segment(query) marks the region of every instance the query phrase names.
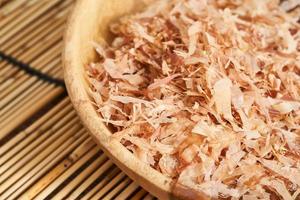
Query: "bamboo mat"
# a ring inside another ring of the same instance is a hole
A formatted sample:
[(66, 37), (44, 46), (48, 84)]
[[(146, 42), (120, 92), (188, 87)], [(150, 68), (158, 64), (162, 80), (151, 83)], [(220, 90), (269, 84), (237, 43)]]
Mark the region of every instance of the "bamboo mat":
[(81, 124), (73, 109), (62, 82), (62, 73), (60, 59), (62, 44), (62, 35), (67, 16), (73, 3), (73, 0), (0, 0), (0, 48), (2, 60), (0, 60), (0, 199), (103, 199), (154, 199), (153, 197), (131, 180), (112, 163), (93, 142)]

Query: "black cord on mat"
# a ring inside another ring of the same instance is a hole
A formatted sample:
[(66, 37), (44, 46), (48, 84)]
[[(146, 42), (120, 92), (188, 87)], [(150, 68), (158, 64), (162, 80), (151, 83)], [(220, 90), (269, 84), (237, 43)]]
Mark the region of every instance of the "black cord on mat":
[(0, 60), (4, 60), (12, 64), (13, 64), (13, 66), (17, 67), (22, 70), (31, 75), (34, 76), (38, 77), (40, 79), (45, 81), (56, 85), (61, 87), (65, 88), (65, 84), (63, 80), (61, 79), (54, 78), (44, 73), (43, 73), (36, 69), (32, 67), (28, 64), (22, 62), (11, 56), (4, 53), (5, 52), (0, 51)]

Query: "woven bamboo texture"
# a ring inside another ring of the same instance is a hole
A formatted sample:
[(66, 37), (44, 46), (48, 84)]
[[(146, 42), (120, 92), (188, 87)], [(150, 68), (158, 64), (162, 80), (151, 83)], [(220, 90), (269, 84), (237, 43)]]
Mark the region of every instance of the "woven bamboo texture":
[[(119, 170), (101, 151), (91, 139), (78, 118), (67, 96), (65, 89), (62, 85), (53, 84), (48, 80), (35, 74), (28, 73), (15, 64), (4, 59), (0, 61), (0, 199), (75, 199), (155, 199)], [(21, 62), (31, 66), (35, 69), (56, 79), (63, 79), (60, 59), (62, 44), (62, 37), (67, 16), (73, 3), (73, 0), (0, 0), (0, 51)]]

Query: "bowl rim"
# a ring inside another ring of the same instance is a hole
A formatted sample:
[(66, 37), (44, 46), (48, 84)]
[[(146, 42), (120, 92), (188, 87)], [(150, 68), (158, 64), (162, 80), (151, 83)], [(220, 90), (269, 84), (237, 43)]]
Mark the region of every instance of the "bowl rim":
[[(100, 116), (96, 111), (84, 86), (86, 83), (80, 69), (83, 67), (80, 61), (78, 53), (74, 47), (80, 41), (78, 34), (74, 34), (80, 27), (78, 21), (86, 5), (98, 2), (103, 2), (107, 0), (77, 0), (68, 19), (65, 31), (64, 37), (62, 57), (63, 68), (65, 84), (71, 101), (82, 122), (90, 134), (100, 147), (112, 160), (116, 165), (124, 171), (127, 175), (138, 183), (148, 191), (161, 199), (175, 199), (179, 198), (190, 199), (211, 199), (200, 193), (192, 190), (174, 182), (171, 178), (164, 176), (163, 174), (144, 163), (137, 158), (118, 141), (109, 136), (112, 134), (107, 127), (102, 121), (98, 120)], [(120, 0), (109, 0), (112, 2), (116, 2)]]

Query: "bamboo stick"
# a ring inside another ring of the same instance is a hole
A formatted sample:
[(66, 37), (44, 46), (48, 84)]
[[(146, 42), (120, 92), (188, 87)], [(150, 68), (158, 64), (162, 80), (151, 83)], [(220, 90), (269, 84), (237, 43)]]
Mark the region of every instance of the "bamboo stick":
[[(28, 43), (30, 42), (32, 47), (37, 43), (50, 34), (55, 30), (62, 26), (62, 24), (65, 22), (60, 20), (58, 22), (58, 20), (54, 22), (56, 23), (49, 24), (45, 23), (45, 27), (39, 27), (28, 34), (21, 37), (20, 41), (9, 40), (15, 43), (10, 44), (7, 48), (3, 45), (3, 48), (7, 54), (11, 55), (15, 57), (18, 57), (19, 60), (25, 59), (27, 56), (24, 58), (21, 57), (22, 55), (25, 51), (20, 52), (20, 49), (28, 48)], [(8, 64), (4, 62), (0, 64), (0, 76), (2, 80), (6, 77), (12, 76), (18, 69), (13, 67), (9, 64)], [(26, 44), (27, 42), (27, 47), (25, 46)]]
[[(26, 62), (26, 59), (31, 58), (30, 62), (37, 62), (39, 62), (35, 60), (40, 58), (38, 56), (37, 54), (41, 54), (39, 55), (42, 56), (48, 51), (45, 50), (49, 50), (54, 47), (53, 46), (57, 45), (61, 46), (62, 45), (59, 41), (59, 39), (56, 41), (58, 41), (56, 45), (55, 43), (49, 44), (45, 44), (50, 46), (39, 48), (35, 48), (35, 51), (31, 49), (35, 47), (34, 46), (32, 47), (27, 51), (24, 50), (24, 51), (28, 56), (26, 57), (21, 54), (20, 58), (16, 58), (19, 60), (23, 62), (24, 63), (30, 63), (28, 62)], [(9, 63), (0, 72), (1, 79), (0, 80), (3, 83), (5, 80), (10, 79), (17, 79), (21, 77), (22, 75), (26, 74), (25, 71), (21, 70), (16, 66), (13, 66), (15, 65)], [(39, 65), (35, 66), (31, 63), (30, 64), (30, 65), (35, 67), (36, 68), (40, 68), (40, 66)], [(21, 57), (25, 57), (25, 62)], [(58, 52), (62, 51), (61, 50), (61, 47), (60, 49)], [(42, 44), (38, 44), (41, 46), (42, 46)]]
[(67, 186), (62, 189), (51, 198), (54, 200), (60, 200), (67, 197), (69, 199), (75, 199), (68, 196), (68, 195), (71, 191), (75, 189), (88, 177), (95, 171), (108, 159), (106, 155), (102, 154), (99, 158), (96, 159), (88, 166), (84, 170), (80, 172), (80, 174), (70, 181), (67, 185)]
[(23, 47), (24, 45), (32, 40), (35, 40), (35, 42), (46, 36), (50, 32), (59, 26), (61, 26), (64, 21), (65, 23), (65, 17), (55, 18), (55, 16), (59, 14), (64, 13), (63, 16), (67, 13), (68, 9), (64, 10), (60, 13), (56, 13), (58, 12), (56, 10), (52, 10), (48, 13), (46, 13), (38, 19), (23, 31), (19, 34), (4, 43), (1, 48), (8, 54), (13, 54), (15, 50), (16, 50)]
[[(46, 82), (36, 77), (31, 77), (29, 81), (27, 81), (21, 86), (20, 87), (23, 88), (22, 86), (25, 85), (24, 87), (28, 86), (26, 89), (22, 90), (18, 88), (13, 92), (3, 99), (3, 103), (0, 107), (2, 109), (0, 112), (0, 121), (2, 117), (3, 118), (7, 118), (6, 117), (5, 115), (9, 115), (16, 112), (29, 101), (34, 103), (34, 97), (39, 94), (43, 93), (50, 88), (52, 88), (53, 85)], [(61, 69), (59, 68), (55, 68), (48, 72), (48, 74), (53, 77), (61, 75)], [(54, 74), (49, 73), (52, 71)]]
[(73, 149), (89, 137), (85, 134), (81, 134), (85, 131), (80, 131), (82, 132), (78, 132), (78, 136), (79, 137), (74, 140), (71, 138), (63, 144), (67, 145), (66, 146), (62, 145), (55, 149), (54, 148), (54, 152), (41, 162), (33, 169), (28, 173), (24, 176), (16, 183), (3, 193), (3, 197), (4, 195), (9, 194), (10, 195), (10, 199), (14, 199), (24, 191), (30, 184), (27, 183), (32, 183), (35, 181), (32, 179), (38, 179), (44, 173), (50, 169), (58, 163), (58, 161), (62, 159), (65, 155), (62, 154), (66, 148), (71, 145)]
[(132, 193), (138, 189), (139, 185), (137, 183), (133, 182), (131, 182), (130, 185), (129, 185), (123, 190), (119, 192), (121, 193), (117, 194), (119, 195), (115, 197), (116, 200), (120, 200), (127, 199)]
[[(5, 42), (11, 35), (11, 34), (15, 34), (18, 32), (33, 20), (40, 16), (43, 13), (52, 7), (52, 6), (57, 5), (58, 2), (63, 0), (51, 0), (53, 1), (49, 1), (49, 3), (39, 4), (35, 4), (24, 13), (14, 20), (10, 23), (5, 25), (0, 31), (0, 44)], [(22, 22), (23, 22), (22, 25), (18, 26), (17, 25)]]
[(50, 92), (54, 89), (57, 88), (55, 85), (51, 84), (45, 86), (49, 86), (41, 92), (34, 96), (33, 97), (33, 98), (29, 100), (31, 101), (23, 102), (23, 109), (20, 110), (21, 109), (16, 109), (14, 108), (8, 112), (0, 116), (0, 126), (4, 126), (8, 121), (9, 123), (9, 118), (10, 118), (14, 115), (19, 115), (20, 112), (21, 114), (23, 110), (24, 109), (31, 108), (31, 109), (35, 107), (31, 105), (35, 103), (35, 102), (40, 100), (41, 99)]
[(132, 200), (139, 200), (143, 198), (143, 197), (147, 195), (147, 191), (143, 190), (145, 189), (141, 189), (136, 193), (135, 194), (131, 199)]
[[(38, 77), (35, 76), (25, 75), (24, 76), (14, 82), (14, 84), (9, 87), (14, 87), (17, 89), (13, 90), (12, 88), (8, 88), (7, 90), (9, 89), (13, 91), (11, 93), (7, 92), (7, 95), (2, 97), (3, 98), (0, 104), (0, 108), (2, 108), (7, 104), (13, 100), (17, 96), (26, 89), (30, 87), (34, 82), (38, 80)], [(46, 73), (54, 68), (61, 70), (58, 66), (60, 61), (59, 58), (57, 58), (48, 64), (46, 66), (41, 72)], [(17, 87), (18, 86), (20, 87)]]
[[(34, 139), (42, 134), (42, 130), (44, 130), (50, 128), (53, 124), (54, 123), (64, 115), (70, 111), (71, 107), (70, 102), (68, 98), (66, 98), (61, 101), (48, 112), (44, 115), (38, 119), (30, 126), (23, 131), (22, 131), (12, 139), (2, 145), (0, 155), (1, 159), (3, 158), (2, 156), (7, 153), (7, 152), (15, 149), (20, 150)], [(16, 149), (19, 148), (21, 149)]]
[[(20, 103), (20, 101), (23, 101), (22, 104), (26, 102), (27, 101), (26, 97), (30, 98), (34, 93), (41, 92), (42, 88), (44, 88), (50, 85), (50, 84), (45, 82), (45, 81), (40, 79), (37, 77), (29, 77), (32, 78), (37, 81), (34, 82), (24, 90), (19, 90), (19, 88), (5, 97), (2, 101), (3, 101), (0, 106), (1, 110), (0, 111), (0, 116), (4, 116), (5, 113), (8, 113), (13, 111), (13, 109), (18, 109), (18, 103)], [(54, 77), (54, 76), (58, 76), (62, 73), (60, 68), (50, 68), (47, 74)], [(22, 86), (27, 84), (31, 80), (27, 80)]]
[(30, 116), (31, 116), (35, 113), (46, 104), (56, 97), (64, 92), (64, 89), (56, 87), (42, 99), (40, 101), (36, 102), (35, 106), (23, 111), (22, 115), (16, 116), (11, 117), (13, 118), (14, 118), (13, 121), (9, 121), (10, 120), (12, 120), (11, 118), (9, 119), (6, 125), (0, 131), (0, 140), (4, 138), (6, 136), (14, 129), (22, 123)]
[[(1, 165), (3, 165), (0, 170), (0, 174), (1, 174), (8, 168), (9, 168), (18, 161), (31, 151), (37, 146), (39, 145), (49, 138), (53, 133), (53, 132), (57, 131), (64, 126), (68, 125), (69, 122), (74, 122), (75, 124), (77, 120), (75, 119), (76, 115), (74, 112), (69, 112), (71, 113), (66, 114), (64, 118), (63, 118), (59, 121), (54, 121), (55, 124), (51, 123), (52, 127), (48, 130), (44, 128), (41, 129), (36, 131), (37, 133), (41, 133), (41, 135), (33, 141), (26, 141), (18, 146), (2, 156), (1, 161)], [(64, 113), (62, 112), (59, 116), (61, 117)], [(58, 120), (60, 119), (55, 118)]]
[[(61, 15), (59, 12), (58, 15)], [(56, 18), (60, 18), (58, 17), (56, 17)], [(59, 9), (54, 9), (57, 10)], [(52, 10), (53, 10), (53, 9), (52, 8)], [(50, 11), (51, 11), (51, 10), (50, 9)], [(55, 17), (54, 17), (54, 18), (55, 18)]]
[[(12, 114), (8, 115), (9, 113), (8, 113), (2, 117), (1, 118), (0, 126), (5, 126), (6, 123), (11, 122), (9, 121), (15, 119), (13, 118), (19, 115), (28, 108), (34, 108), (31, 102), (25, 102), (22, 107), (16, 110), (14, 109), (10, 112)], [(30, 100), (33, 102), (37, 102), (43, 99), (44, 97), (45, 96), (51, 92), (56, 88), (55, 85), (52, 84), (40, 93), (38, 93)], [(15, 112), (12, 111), (14, 111), (15, 110)]]
[(36, 84), (33, 84), (27, 89), (19, 93), (10, 93), (8, 97), (5, 98), (6, 100), (4, 105), (0, 106), (0, 121), (2, 117), (3, 118), (6, 118), (5, 114), (10, 115), (10, 114), (15, 112), (15, 110), (18, 110), (18, 106), (20, 103), (22, 107), (23, 102), (30, 101), (32, 98), (33, 97), (41, 91), (45, 89), (48, 85), (43, 82), (45, 81), (41, 80), (36, 80), (38, 81), (34, 83)]
[[(33, 67), (34, 65), (35, 67), (34, 63), (31, 63), (30, 62), (39, 56), (43, 55), (48, 49), (56, 45), (62, 45), (62, 43), (61, 42), (57, 42), (61, 40), (61, 33), (59, 32), (60, 30), (54, 32), (54, 37), (48, 40), (42, 42), (31, 48), (23, 54), (18, 59), (23, 61), (25, 63), (30, 63)], [(13, 89), (15, 87), (11, 86), (7, 88), (6, 87), (5, 93), (1, 94), (1, 96), (3, 96)], [(14, 74), (6, 73), (8, 74), (4, 74), (2, 77), (6, 78), (11, 76)], [(23, 74), (26, 72), (22, 71), (19, 73)], [(37, 69), (40, 69), (40, 66), (36, 66)], [(11, 68), (16, 68), (11, 65), (10, 64)]]
[[(8, 48), (6, 53), (18, 58), (18, 59), (28, 63), (29, 62), (31, 61), (33, 57), (37, 57), (37, 53), (47, 50), (48, 48), (45, 49), (45, 42), (49, 42), (54, 37), (61, 37), (64, 29), (63, 28), (64, 20), (57, 20), (57, 21), (49, 25), (51, 25), (52, 26), (47, 26), (46, 29), (38, 29), (36, 30), (32, 33), (24, 37), (25, 41), (21, 41), (14, 43), (13, 44), (13, 45)], [(31, 48), (38, 48), (35, 50), (31, 50), (33, 49)], [(4, 67), (2, 63), (1, 68)], [(32, 51), (29, 54), (28, 51)], [(39, 50), (39, 51), (36, 52), (36, 50)], [(1, 74), (2, 76), (2, 71)]]
[(82, 197), (82, 200), (87, 200), (91, 199), (92, 196), (103, 187), (109, 182), (119, 173), (121, 173), (119, 168), (115, 167), (114, 167), (109, 171), (108, 171), (104, 177), (100, 179), (102, 180), (98, 182), (86, 195)]
[(40, 199), (44, 199), (50, 194), (65, 181), (65, 177), (68, 177), (76, 171), (85, 163), (99, 152), (98, 147), (95, 146), (87, 153), (69, 168), (60, 176), (47, 186), (42, 192), (37, 195), (34, 199), (38, 200)]
[[(24, 11), (25, 10), (21, 8), (23, 7), (19, 7), (18, 9), (14, 10), (14, 12), (13, 12), (8, 15), (2, 20), (0, 21), (0, 25), (1, 27), (7, 24), (14, 19), (21, 15)], [(10, 3), (5, 6), (8, 6), (9, 7), (11, 3)], [(31, 8), (29, 6), (27, 10)], [(3, 16), (4, 15), (6, 15), (4, 11)], [(3, 9), (0, 10), (3, 11), (1, 10), (5, 11)], [(39, 1), (38, 3), (40, 3)]]
[[(60, 163), (58, 162), (70, 153), (81, 144), (88, 139), (88, 135), (84, 134), (83, 134), (74, 142), (69, 144), (69, 140), (64, 144), (69, 146), (60, 146), (59, 148), (61, 151), (51, 160), (47, 162), (49, 163), (44, 163), (44, 166), (39, 165), (37, 168), (34, 168), (19, 179), (13, 186), (8, 189), (13, 190), (15, 190), (10, 194), (9, 199), (15, 199), (19, 196), (23, 194), (29, 187), (40, 179), (44, 177), (44, 174), (50, 170), (54, 167)], [(57, 151), (59, 150), (54, 150)], [(22, 198), (17, 198), (20, 199)]]
[[(14, 55), (16, 58), (17, 56), (21, 58), (19, 55), (25, 51), (28, 51), (29, 48), (30, 50), (36, 46), (37, 46), (37, 49), (41, 49), (41, 48), (46, 46), (44, 45), (50, 44), (50, 45), (57, 42), (62, 42), (62, 37), (64, 29), (64, 27), (62, 26), (56, 26), (58, 27), (54, 27), (53, 26), (54, 30), (52, 30), (45, 36), (39, 39), (35, 38), (33, 38), (24, 45), (23, 48), (19, 48), (14, 51), (12, 55)], [(27, 56), (21, 55), (23, 56), (22, 60), (25, 62), (31, 62), (31, 58)], [(43, 52), (47, 51), (48, 49), (49, 48), (44, 48)]]
[[(1, 186), (0, 190), (2, 195), (9, 196), (11, 192), (16, 189), (22, 185), (20, 180), (24, 180), (24, 177), (30, 177), (35, 174), (36, 170), (40, 170), (52, 160), (56, 158), (65, 148), (75, 142), (83, 136), (84, 130), (79, 127), (74, 126), (63, 135), (61, 140), (58, 140), (49, 145), (44, 149), (40, 153), (30, 160), (18, 170), (8, 176), (6, 175), (7, 173), (3, 174), (6, 176), (3, 179), (1, 176)], [(73, 137), (69, 137), (72, 133)], [(13, 170), (9, 170), (10, 173)], [(87, 135), (83, 137), (87, 137)]]
[(2, 91), (6, 88), (11, 84), (14, 82), (14, 78), (10, 78), (6, 79), (2, 76), (0, 76), (0, 84), (1, 82), (0, 87), (0, 91)]
[[(1, 8), (2, 11), (4, 15), (8, 15), (12, 12), (16, 10), (18, 8), (27, 8), (31, 5), (33, 4), (31, 2), (30, 5), (27, 0), (16, 0), (18, 1), (13, 1), (9, 3), (5, 6)], [(33, 0), (29, 1), (30, 3), (31, 1), (35, 3), (38, 0)]]
[(13, 185), (13, 187), (17, 188), (9, 197), (12, 199), (16, 199), (16, 197), (24, 193), (32, 184), (36, 183), (39, 179), (43, 178), (45, 173), (52, 169), (59, 164), (60, 160), (61, 160), (69, 154), (88, 139), (88, 135), (86, 134), (82, 134), (82, 133), (86, 132), (82, 129), (81, 131), (81, 135), (76, 141), (72, 143), (72, 138), (70, 138), (62, 145), (57, 149), (54, 150), (57, 152), (55, 152), (49, 156), (53, 156), (53, 159), (46, 161), (43, 160), (44, 163), (34, 168), (19, 179), (18, 182)]
[[(8, 122), (5, 122), (9, 120), (7, 119), (6, 121), (4, 120), (3, 124), (6, 123)], [(60, 93), (62, 92), (62, 89), (59, 90), (61, 90)], [(29, 112), (27, 109), (27, 114)], [(49, 94), (52, 92), (53, 92), (52, 90)], [(48, 94), (49, 93), (45, 94), (48, 95)], [(33, 110), (35, 109), (33, 108), (32, 108)], [(46, 95), (45, 97), (47, 97)], [(50, 85), (50, 87), (51, 87), (51, 86)], [(1, 135), (1, 134), (0, 133), (0, 135)]]
[(108, 170), (112, 167), (115, 167), (113, 164), (111, 160), (108, 160), (100, 167), (83, 182), (68, 196), (68, 199), (77, 199), (80, 195), (83, 192), (99, 177), (101, 176)]
[(5, 76), (11, 68), (10, 62), (9, 64), (7, 61), (0, 61), (0, 83), (4, 82), (2, 81), (5, 80), (6, 77)]
[(53, 181), (58, 177), (64, 172), (73, 164), (93, 147), (95, 146), (95, 143), (91, 140), (90, 136), (85, 142), (75, 149), (75, 150), (56, 166), (52, 169), (45, 175), (33, 185), (25, 192), (19, 198), (19, 199), (26, 200), (30, 200), (32, 199), (39, 193), (44, 189)]
[[(5, 92), (8, 94), (6, 95), (1, 97), (2, 99), (2, 101), (0, 105), (0, 108), (2, 108), (13, 101), (15, 98), (27, 89), (29, 88), (38, 81), (40, 80), (38, 77), (29, 75), (25, 74), (27, 75), (25, 75), (19, 79), (15, 80), (14, 83), (7, 88), (3, 91), (1, 92)], [(57, 73), (61, 73), (58, 71), (62, 70), (58, 67), (59, 65), (59, 58), (55, 59), (57, 60), (54, 60), (45, 67), (46, 70), (45, 74), (47, 74), (47, 72), (54, 69), (55, 70), (59, 69), (58, 70)], [(43, 82), (47, 85), (50, 85), (50, 83)]]
[[(5, 20), (1, 21), (0, 25), (4, 28), (0, 30), (0, 35), (1, 37), (8, 31), (12, 29), (16, 26), (23, 20), (27, 18), (25, 17), (29, 17), (30, 14), (33, 13), (38, 10), (38, 9), (43, 7), (43, 3), (40, 2), (31, 6), (24, 12), (24, 10), (22, 10), (19, 14), (14, 16), (14, 18), (12, 18)], [(0, 44), (3, 43), (2, 39), (1, 41), (0, 39)], [(5, 28), (6, 26), (8, 28)]]
[[(20, 100), (22, 102), (20, 102), (17, 104), (12, 104), (16, 102), (10, 102), (10, 104), (6, 105), (3, 110), (5, 112), (2, 116), (1, 118), (4, 120), (8, 117), (17, 113), (20, 113), (20, 110), (24, 110), (26, 107), (30, 107), (35, 104), (34, 103), (44, 97), (42, 96), (45, 95), (52, 90), (52, 89), (56, 87), (52, 84), (48, 84), (40, 80), (40, 84), (38, 84), (39, 82), (34, 83), (28, 90), (30, 91), (31, 89), (37, 85), (39, 87), (32, 91), (26, 96)], [(26, 95), (27, 90), (24, 90), (24, 92), (18, 93), (21, 95), (25, 93)], [(15, 100), (20, 96), (18, 95), (16, 95), (15, 99), (12, 100)], [(9, 107), (13, 107), (11, 108), (9, 110)], [(56, 73), (59, 74), (60, 72)], [(6, 109), (7, 107), (8, 109), (8, 110)]]
[(124, 179), (125, 179), (126, 175), (122, 172), (115, 177), (108, 183), (95, 194), (92, 198), (93, 199), (102, 199), (103, 196), (116, 185)]
[[(46, 52), (36, 59), (30, 64), (29, 65), (36, 70), (46, 74), (55, 68), (59, 68), (61, 71), (61, 59), (60, 61), (61, 55), (60, 56), (61, 48), (61, 43), (58, 43), (53, 46), (49, 48), (49, 52), (50, 53)], [(37, 77), (32, 75), (31, 75), (15, 66), (11, 66), (11, 70), (2, 78), (14, 79), (14, 80), (13, 84), (9, 85), (3, 89), (9, 91), (12, 91), (11, 87), (12, 88), (19, 84), (21, 80), (23, 82), (29, 79), (31, 77)], [(7, 80), (3, 80), (4, 83)]]
[(46, 32), (44, 29), (48, 26), (61, 21), (65, 21), (66, 17), (66, 13), (69, 12), (70, 8), (70, 0), (66, 0), (64, 4), (58, 8), (52, 9), (46, 12), (41, 16), (32, 22), (31, 22), (29, 26), (26, 26), (25, 30), (24, 30), (13, 37), (10, 38), (3, 44), (2, 49), (6, 51), (9, 54), (13, 53), (7, 50), (7, 48), (15, 48), (20, 46), (16, 45), (17, 41), (23, 43), (22, 38), (27, 42), (28, 42), (28, 38), (34, 35), (36, 36), (34, 38), (40, 35), (38, 34), (43, 34), (43, 30)]
[[(82, 128), (82, 126), (76, 123), (78, 119), (73, 119), (63, 127), (55, 132), (53, 132), (50, 128), (45, 134), (45, 136), (43, 135), (42, 139), (36, 142), (31, 146), (25, 147), (27, 148), (23, 151), (29, 151), (24, 154), (23, 156), (24, 152), (20, 152), (20, 154), (14, 155), (18, 158), (14, 158), (3, 164), (1, 168), (1, 173), (0, 182), (2, 182), (10, 177), (10, 175), (11, 175), (24, 166), (27, 162), (31, 162), (35, 157), (37, 155), (44, 149), (48, 147), (49, 145), (53, 145), (57, 144), (62, 141), (68, 139), (66, 138), (71, 137), (70, 133), (68, 132), (69, 134), (64, 134), (65, 131), (68, 131), (68, 129), (73, 130), (73, 129), (77, 130), (81, 128)], [(31, 147), (36, 147), (32, 150)], [(38, 143), (41, 142), (40, 144)]]
[[(2, 98), (5, 96), (6, 98), (1, 101), (0, 107), (2, 107), (14, 98), (14, 95), (18, 94), (18, 93), (26, 88), (27, 88), (32, 84), (34, 80), (37, 80), (37, 77), (25, 74), (25, 75), (18, 79), (11, 85), (3, 91), (1, 92), (3, 93)], [(60, 47), (60, 45), (56, 45), (53, 49), (49, 50), (49, 53), (44, 54), (40, 59), (33, 63), (38, 65), (40, 67), (36, 67), (38, 70), (38, 68), (42, 68), (41, 73), (46, 73), (54, 69), (59, 65), (60, 61), (60, 57), (57, 52)], [(21, 86), (19, 87), (11, 93), (8, 92), (12, 91), (15, 88), (21, 84)], [(55, 59), (53, 60), (51, 62), (51, 59)], [(30, 82), (25, 82), (27, 80)], [(46, 66), (43, 68), (41, 67)]]
[[(37, 94), (35, 93), (39, 93), (47, 88), (48, 84), (44, 84), (46, 83), (42, 80), (36, 80), (38, 81), (33, 84), (27, 89), (20, 93), (10, 100), (8, 100), (8, 103), (0, 109), (0, 116), (4, 117), (4, 114), (10, 115), (9, 114), (14, 112), (19, 109), (19, 107), (23, 106), (23, 102), (26, 102), (32, 100), (32, 96), (33, 97)], [(6, 99), (8, 99), (7, 97)]]
[[(14, 6), (14, 4), (19, 4), (19, 2), (25, 1), (23, 0), (18, 0), (12, 1), (8, 3), (8, 0), (1, 0), (0, 6), (1, 10), (0, 10), (2, 14), (6, 16), (8, 15), (7, 12), (11, 12), (16, 10), (14, 9), (18, 8), (15, 6), (15, 7)], [(15, 8), (11, 9), (10, 8), (12, 7)]]
[[(21, 70), (16, 66), (11, 65), (13, 64), (9, 64), (9, 69), (8, 69), (6, 74), (2, 75), (1, 80), (2, 83), (6, 81), (8, 79), (14, 79), (16, 81), (20, 81), (18, 80), (24, 76), (28, 76), (26, 77), (30, 76), (24, 72), (26, 71)], [(35, 67), (36, 70), (41, 69), (43, 68), (39, 65), (34, 65), (31, 63), (30, 65)], [(10, 86), (8, 87), (3, 88), (6, 90), (12, 89), (10, 88), (14, 86)], [(34, 60), (34, 58), (33, 57), (33, 62), (37, 63), (39, 61)], [(48, 45), (48, 49), (52, 48), (53, 45), (49, 46)], [(56, 44), (59, 45), (61, 45), (61, 43)], [(36, 54), (37, 54), (37, 52), (33, 53)], [(57, 53), (61, 51), (56, 52)], [(3, 74), (5, 72), (4, 70)], [(39, 51), (41, 50), (36, 50)], [(43, 55), (42, 53), (41, 56)]]
[[(38, 42), (29, 45), (16, 50), (15, 53), (17, 55), (12, 55), (24, 63), (30, 63), (30, 65), (34, 65), (30, 62), (32, 62), (40, 56), (44, 54), (48, 50), (52, 47), (56, 45), (62, 45), (61, 38), (62, 40), (62, 32), (63, 28), (59, 26), (59, 28), (50, 33), (45, 37)], [(2, 72), (1, 70), (0, 76), (5, 77), (3, 78), (12, 76), (15, 72), (15, 68), (17, 67), (13, 67), (12, 64), (8, 64), (9, 71), (5, 67)], [(22, 73), (24, 73), (23, 70)]]
[(108, 200), (115, 199), (115, 196), (124, 188), (128, 185), (130, 184), (131, 180), (127, 177), (126, 176), (125, 180), (124, 180), (121, 182), (110, 191), (109, 191), (108, 195), (107, 193), (104, 197), (101, 198), (104, 200)]

